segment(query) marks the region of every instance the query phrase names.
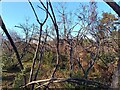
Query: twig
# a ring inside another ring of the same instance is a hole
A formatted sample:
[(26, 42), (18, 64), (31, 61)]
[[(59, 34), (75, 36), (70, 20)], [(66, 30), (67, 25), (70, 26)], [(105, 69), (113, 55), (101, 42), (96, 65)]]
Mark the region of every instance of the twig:
[(35, 16), (38, 23), (41, 24), (36, 13), (34, 8), (30, 0), (28, 0), (29, 3), (32, 8), (33, 11)]

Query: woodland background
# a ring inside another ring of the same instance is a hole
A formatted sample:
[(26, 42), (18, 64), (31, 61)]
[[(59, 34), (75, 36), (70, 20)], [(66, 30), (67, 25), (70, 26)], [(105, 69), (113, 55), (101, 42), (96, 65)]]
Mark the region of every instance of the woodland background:
[[(14, 30), (8, 32), (7, 28), (7, 23), (3, 22), (1, 17), (1, 27), (3, 31), (2, 38), (2, 70), (2, 88), (29, 88), (33, 89), (48, 88), (76, 88), (85, 89), (96, 88), (102, 89), (117, 88), (120, 86), (119, 79), (119, 69), (120, 65), (119, 54), (119, 31), (120, 25), (119, 27), (120, 21), (119, 17), (120, 15), (120, 6), (114, 2), (106, 2), (111, 8), (115, 9), (116, 15), (109, 12), (103, 12), (100, 16), (98, 15), (96, 2), (90, 2), (86, 6), (81, 3), (75, 13), (71, 12), (66, 12), (65, 2), (59, 3), (61, 8), (56, 8), (56, 11), (54, 11), (55, 7), (53, 7), (50, 1), (46, 2), (43, 2), (40, 0), (37, 7), (44, 12), (45, 18), (41, 21), (38, 17), (35, 7), (30, 0), (28, 0), (32, 10), (31, 10), (34, 14), (37, 21), (39, 25), (31, 24), (29, 23), (29, 19), (26, 18), (25, 22), (14, 26), (17, 28), (21, 29), (22, 33), (24, 37), (20, 35)], [(59, 13), (59, 17), (56, 17), (56, 12)], [(117, 7), (117, 9), (114, 8)]]

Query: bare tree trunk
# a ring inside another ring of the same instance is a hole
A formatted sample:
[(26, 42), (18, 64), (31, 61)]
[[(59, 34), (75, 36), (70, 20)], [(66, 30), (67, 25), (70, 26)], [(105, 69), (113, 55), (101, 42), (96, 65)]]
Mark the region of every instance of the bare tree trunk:
[[(1, 88), (2, 90), (2, 68), (0, 64), (0, 90)], [(2, 56), (2, 43), (1, 45), (2, 41), (2, 34), (0, 32), (0, 56)], [(1, 65), (2, 63), (2, 57), (0, 57), (0, 63)]]
[(119, 71), (118, 67), (116, 68), (115, 68), (113, 73), (114, 73), (112, 78), (111, 87), (112, 88), (119, 88), (119, 84), (120, 86), (119, 81), (119, 73), (118, 69)]
[(32, 65), (31, 69), (30, 74), (29, 82), (33, 81), (32, 80), (34, 68), (37, 57), (37, 55), (38, 53), (41, 40), (42, 30), (42, 25), (40, 25), (40, 30), (38, 42), (34, 56)]
[(72, 77), (73, 67), (73, 42), (71, 40), (70, 45), (70, 77)]
[[(118, 85), (119, 85), (119, 89), (120, 89), (120, 28), (119, 28), (119, 31), (118, 31), (118, 54), (119, 54), (119, 57), (118, 56), (119, 60), (118, 60), (118, 66), (117, 66), (118, 67), (118, 73), (119, 73), (119, 82)], [(120, 27), (120, 26), (119, 26)]]
[(22, 71), (24, 69), (22, 63), (20, 59), (20, 55), (19, 54), (16, 46), (15, 45), (13, 40), (8, 32), (4, 23), (1, 17), (0, 15), (0, 25), (3, 30), (8, 38), (8, 39), (10, 42), (16, 54), (17, 59), (20, 65)]
[(117, 13), (120, 18), (120, 6), (113, 0), (108, 1), (110, 0), (108, 0), (104, 0), (113, 10)]
[[(5, 25), (0, 15), (0, 25), (3, 30), (5, 33), (12, 46), (14, 51), (16, 55), (16, 57), (20, 65), (21, 71), (21, 73), (24, 68), (20, 58), (19, 51), (18, 53), (17, 47), (16, 47), (14, 42), (7, 30)], [(26, 85), (26, 76), (22, 76), (24, 77), (24, 82)]]

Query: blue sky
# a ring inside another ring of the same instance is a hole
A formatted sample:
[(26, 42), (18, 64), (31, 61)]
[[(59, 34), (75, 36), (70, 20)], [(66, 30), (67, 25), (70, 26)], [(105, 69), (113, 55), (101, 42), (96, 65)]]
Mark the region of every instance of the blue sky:
[[(2, 17), (5, 23), (7, 28), (10, 29), (17, 29), (13, 27), (16, 25), (19, 25), (20, 23), (24, 23), (26, 18), (30, 17), (30, 23), (34, 23), (38, 24), (37, 23), (31, 8), (28, 2), (2, 2)], [(110, 12), (114, 14), (116, 14), (106, 3), (102, 2), (97, 2), (98, 11), (99, 15), (103, 12), (101, 11)], [(72, 3), (74, 2), (70, 2), (66, 4), (68, 9), (66, 10), (73, 11), (78, 7), (79, 3), (80, 2)], [(39, 4), (34, 2), (33, 4), (34, 4), (38, 14), (40, 16), (39, 18), (40, 20), (43, 18), (44, 14), (43, 16), (43, 12), (40, 11), (40, 9), (38, 9), (36, 5), (40, 5)], [(58, 6), (58, 3), (53, 3), (53, 6), (56, 6), (54, 7)], [(42, 18), (40, 18), (41, 16)]]

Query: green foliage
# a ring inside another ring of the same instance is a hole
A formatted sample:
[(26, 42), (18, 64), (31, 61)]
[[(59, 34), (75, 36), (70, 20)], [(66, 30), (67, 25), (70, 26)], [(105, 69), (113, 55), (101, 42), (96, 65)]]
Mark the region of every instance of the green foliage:
[(81, 78), (82, 77), (81, 74), (80, 70), (75, 73), (73, 73), (72, 78)]
[(105, 63), (109, 63), (114, 62), (116, 55), (113, 53), (103, 53), (101, 56), (101, 61), (102, 59)]
[(24, 61), (29, 61), (27, 60), (31, 61), (30, 60), (32, 61), (33, 57), (33, 54), (29, 53), (26, 53), (24, 57), (23, 58)]
[(22, 71), (23, 75), (29, 72), (30, 72), (31, 69), (27, 64)]
[[(74, 88), (78, 88), (79, 87), (80, 88), (82, 86), (78, 86), (74, 83), (66, 82), (64, 85), (64, 87), (70, 89)], [(81, 74), (80, 71), (75, 72), (77, 73), (73, 73), (72, 78), (81, 78)]]
[(60, 69), (63, 69), (61, 70), (66, 69), (67, 69), (67, 58), (68, 60), (67, 55), (61, 54), (60, 57), (61, 62), (60, 63)]
[[(15, 78), (13, 85), (13, 88), (18, 88), (19, 89), (24, 83), (24, 76), (26, 76), (26, 73), (30, 70), (26, 67), (22, 70), (22, 73), (18, 73)], [(26, 78), (27, 78), (28, 77), (26, 77)]]
[(63, 54), (60, 55), (62, 61), (66, 61), (67, 60), (67, 56)]
[(74, 86), (70, 83), (66, 82), (64, 85), (65, 88), (70, 89), (75, 88), (75, 86)]
[(18, 73), (15, 78), (13, 85), (13, 88), (20, 88), (23, 84), (23, 74), (19, 73)]
[(43, 54), (43, 63), (46, 64), (51, 64), (52, 63), (53, 55), (52, 51), (45, 51)]
[(2, 68), (5, 69), (9, 69), (13, 67), (14, 65), (15, 63), (16, 65), (17, 61), (14, 57), (9, 57), (5, 55), (2, 55), (2, 61), (3, 65)]

